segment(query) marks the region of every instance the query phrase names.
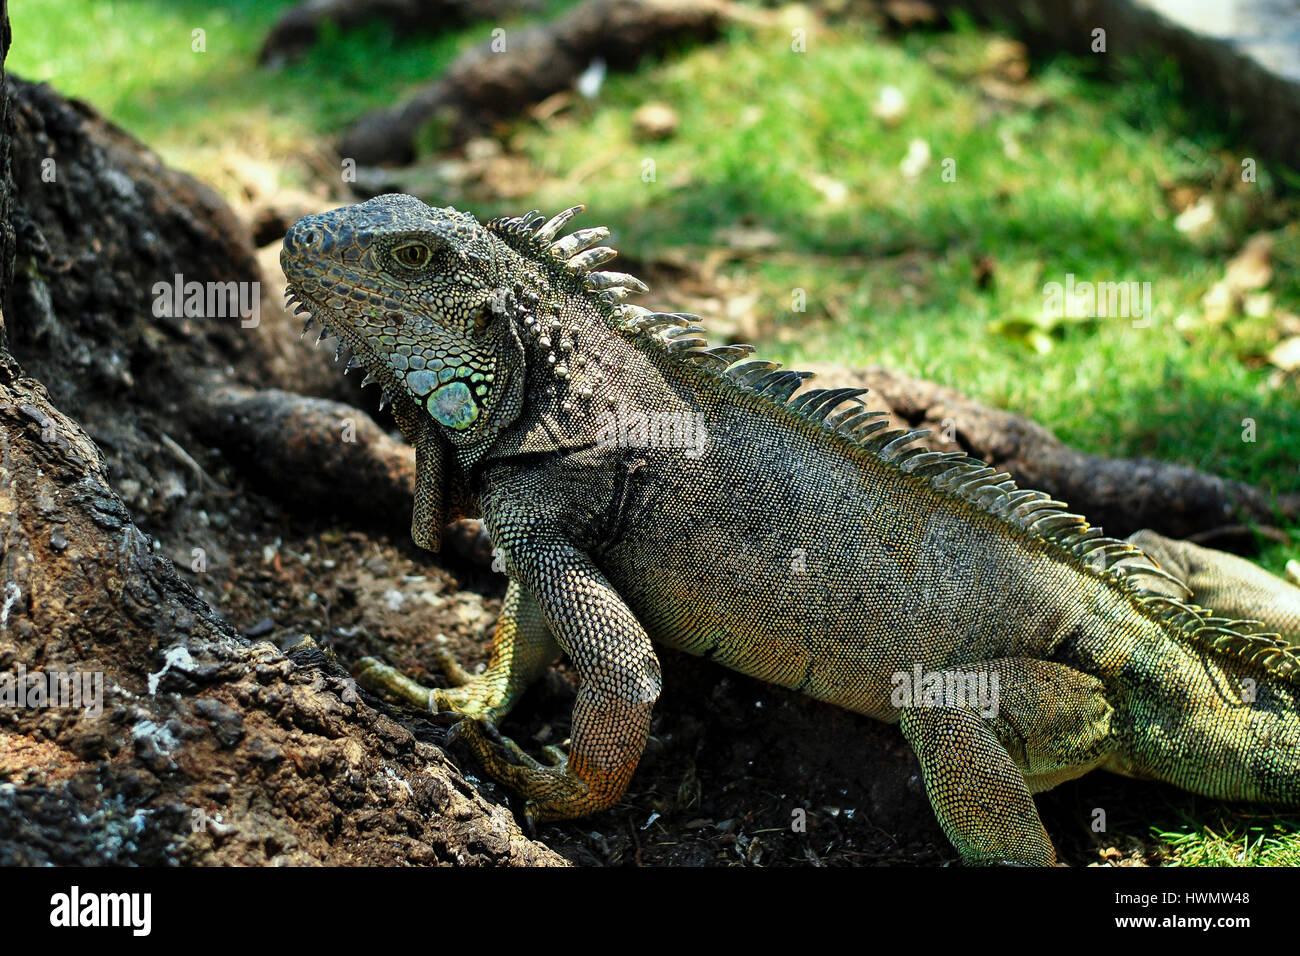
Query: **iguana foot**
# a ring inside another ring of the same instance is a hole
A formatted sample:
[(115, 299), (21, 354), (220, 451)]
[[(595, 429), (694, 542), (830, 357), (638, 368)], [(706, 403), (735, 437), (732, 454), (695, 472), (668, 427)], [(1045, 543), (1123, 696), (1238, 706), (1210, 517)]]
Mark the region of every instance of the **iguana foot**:
[(622, 791), (603, 775), (592, 771), (582, 774), (571, 769), (570, 760), (560, 747), (547, 746), (542, 750), (550, 764), (544, 764), (527, 754), (513, 741), (501, 735), (492, 724), (479, 718), (468, 717), (449, 730), (446, 742), (463, 744), (479, 762), (485, 774), (525, 801), (523, 814), (530, 828), (541, 822), (580, 816), (606, 808), (615, 802)]
[(435, 655), (438, 664), (452, 686), (448, 688), (435, 688), (430, 691), (430, 707), (436, 711), (451, 711), (494, 723), (506, 714), (514, 696), (508, 693), (509, 675), (491, 667), (480, 674), (472, 674), (465, 670), (449, 652), (439, 649)]
[(357, 681), (372, 689), (386, 692), (416, 707), (436, 713), (448, 711), (492, 721), (504, 715), (504, 678), (490, 668), (482, 674), (470, 674), (446, 650), (437, 650), (434, 657), (451, 684), (451, 688), (432, 688), (424, 686), (392, 666), (370, 657), (359, 660), (353, 670)]

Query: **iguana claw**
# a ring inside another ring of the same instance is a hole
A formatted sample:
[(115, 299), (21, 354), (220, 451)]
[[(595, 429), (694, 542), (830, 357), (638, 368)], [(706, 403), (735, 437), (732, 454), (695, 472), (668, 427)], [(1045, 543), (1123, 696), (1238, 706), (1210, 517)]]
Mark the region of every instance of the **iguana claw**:
[(496, 767), (496, 761), (487, 759), (481, 751), (491, 749), (494, 757), (499, 757), (498, 748), (509, 758), (511, 766), (520, 767), (535, 771), (565, 772), (568, 765), (568, 755), (559, 746), (551, 745), (542, 748), (549, 762), (544, 764), (526, 752), (510, 738), (506, 737), (490, 722), (484, 719), (466, 716), (448, 731), (447, 740), (448, 745), (458, 742), (463, 743), (472, 750), (490, 774)]
[(364, 686), (376, 691), (384, 692), (419, 709), (434, 711), (452, 708), (439, 708), (435, 706), (431, 689), (425, 687), (392, 666), (372, 657), (366, 657), (357, 661), (352, 670), (353, 677)]
[(591, 799), (588, 783), (570, 771), (568, 757), (560, 747), (551, 745), (542, 749), (550, 764), (544, 764), (525, 752), (511, 739), (502, 735), (491, 723), (480, 718), (467, 717), (451, 728), (447, 736), (447, 744), (460, 743), (474, 755), (486, 776), (500, 783), (513, 793), (524, 798), (523, 814), (530, 828), (544, 821), (575, 815), (562, 809), (570, 806), (573, 801), (586, 802)]

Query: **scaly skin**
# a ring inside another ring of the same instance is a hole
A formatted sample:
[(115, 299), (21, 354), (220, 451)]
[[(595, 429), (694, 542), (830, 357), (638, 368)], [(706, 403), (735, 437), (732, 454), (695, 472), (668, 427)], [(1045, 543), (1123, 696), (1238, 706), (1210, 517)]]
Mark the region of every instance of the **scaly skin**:
[[(1052, 864), (1056, 855), (1036, 812), (1031, 794), (1098, 767), (1165, 781), (1217, 797), (1300, 806), (1300, 661), (1286, 642), (1234, 617), (1261, 619), (1297, 644), (1300, 591), (1247, 565), (1155, 536), (1141, 538), (1175, 569), (1171, 575), (1134, 545), (1106, 538), (1060, 505), (961, 455), (927, 452), (862, 408), (855, 390), (794, 392), (807, 375), (745, 360), (746, 347), (709, 348), (687, 317), (649, 312), (621, 301), (644, 286), (630, 276), (593, 270), (614, 253), (596, 244), (609, 233), (598, 228), (555, 239), (577, 208), (546, 222), (537, 214), (479, 225), (470, 215), (395, 195), (299, 220), (286, 237), (282, 259), (293, 299), (342, 339), (392, 402), (398, 423), (417, 450), (417, 492), (411, 532), (418, 543), (435, 549), (442, 524), (458, 515), (481, 515), (512, 580), (488, 671), (472, 679), (452, 665), (453, 690), (428, 690), (374, 660), (358, 665), (367, 680), (417, 704), (466, 714), (457, 731), (493, 776), (522, 796), (533, 820), (565, 819), (609, 807), (622, 796), (642, 751), (661, 682), (654, 641), (897, 724), (919, 756), (935, 815), (967, 863)], [(496, 735), (492, 726), (561, 650), (569, 654), (579, 678), (568, 761), (553, 750), (545, 767)], [(1201, 590), (1230, 617), (1188, 605)]]

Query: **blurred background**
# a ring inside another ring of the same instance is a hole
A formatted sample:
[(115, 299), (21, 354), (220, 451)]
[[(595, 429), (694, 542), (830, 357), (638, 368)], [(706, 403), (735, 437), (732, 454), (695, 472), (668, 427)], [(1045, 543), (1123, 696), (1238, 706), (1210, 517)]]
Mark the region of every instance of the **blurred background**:
[[(628, 267), (650, 281), (655, 304), (702, 314), (715, 338), (758, 342), (765, 356), (789, 363), (883, 364), (1033, 417), (1076, 445), (1119, 457), (1149, 454), (1278, 489), (1295, 491), (1300, 460), (1300, 292), (1297, 169), (1259, 151), (1239, 110), (1186, 83), (1177, 45), (1152, 49), (1162, 36), (1109, 35), (1102, 53), (1085, 25), (1060, 24), (1064, 40), (1019, 29), (1011, 3), (1003, 31), (958, 4), (833, 2), (809, 6), (743, 6), (655, 37), (636, 67), (619, 60), (616, 26), (552, 77), (482, 76), (487, 101), (511, 100), (499, 114), (452, 131), (434, 114), (412, 136), (358, 160), (356, 182), (345, 181), (339, 150), (359, 120), (423, 95), (463, 57), (499, 37), (509, 59), (531, 26), (553, 26), (582, 5), (561, 0), (454, 4), (334, 3), (336, 20), (296, 22), (294, 3), (262, 0), (21, 0), (13, 5), (12, 71), (85, 99), (178, 167), (214, 184), (272, 245), (294, 213), (396, 189), (489, 216), (586, 203), (585, 225), (608, 224)], [(1052, 315), (1044, 306), (1044, 286), (1075, 281), (1150, 283), (1153, 316), (1140, 329), (1123, 317)], [(1213, 8), (1201, 26), (1207, 43), (1233, 23)], [(1246, 417), (1258, 423), (1254, 444), (1241, 441)], [(1242, 70), (1228, 62), (1222, 84), (1230, 88)], [(1279, 100), (1268, 107), (1279, 124), (1289, 115)]]

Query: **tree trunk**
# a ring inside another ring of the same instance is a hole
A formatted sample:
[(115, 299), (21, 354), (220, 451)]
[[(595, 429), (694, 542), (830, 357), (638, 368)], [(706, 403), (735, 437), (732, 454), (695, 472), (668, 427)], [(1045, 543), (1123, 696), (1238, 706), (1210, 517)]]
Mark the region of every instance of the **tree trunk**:
[[(166, 168), (143, 147), (81, 105), (11, 77), (0, 96), (0, 116), (8, 117), (11, 96), (17, 135), (4, 137), (0, 166), (0, 277), (20, 276), (3, 288), (8, 344), (27, 364), (0, 350), (0, 864), (557, 864), (565, 861), (522, 834), (508, 811), (479, 795), (437, 745), (444, 729), (415, 714), (403, 726), (377, 710), (333, 658), (310, 639), (252, 642), (218, 614), (133, 520), (133, 510), (159, 535), (215, 554), (221, 546), (212, 518), (255, 500), (213, 453), (194, 445), (192, 404), (212, 378), (258, 380), (262, 365), (256, 333), (235, 317), (155, 315), (156, 285), (176, 279), (256, 283), (257, 267), (242, 229), (214, 192)], [(14, 178), (4, 175), (12, 147)]]

